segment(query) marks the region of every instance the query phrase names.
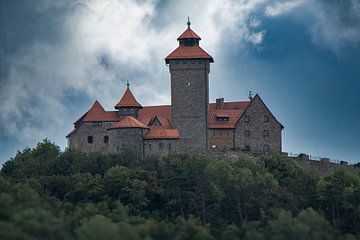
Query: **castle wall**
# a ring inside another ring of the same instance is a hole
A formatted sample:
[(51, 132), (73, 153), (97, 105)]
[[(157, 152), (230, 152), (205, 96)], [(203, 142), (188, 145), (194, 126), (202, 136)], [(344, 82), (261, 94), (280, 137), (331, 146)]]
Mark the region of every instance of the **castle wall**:
[[(87, 153), (96, 152), (102, 152), (107, 153), (109, 150), (109, 142), (105, 141), (106, 136), (109, 136), (107, 130), (114, 122), (81, 122), (78, 127), (77, 130), (68, 137), (68, 145), (70, 149), (78, 149), (82, 151)], [(89, 142), (89, 138), (92, 138), (92, 142)]]
[(179, 129), (181, 145), (184, 149), (206, 149), (208, 146), (208, 138), (207, 134), (208, 128), (208, 108), (209, 98), (208, 94), (209, 90), (209, 83), (208, 85), (210, 67), (209, 60), (197, 59), (189, 60), (170, 60), (169, 64), (169, 68), (171, 76), (171, 92), (172, 114), (172, 127)]
[[(252, 101), (250, 105), (240, 119), (236, 126), (235, 135), (235, 148), (238, 150), (249, 151), (253, 153), (260, 153), (267, 152), (266, 146), (268, 146), (268, 153), (281, 153), (281, 126), (269, 111), (257, 95)], [(267, 131), (267, 137), (264, 131)], [(267, 115), (268, 121), (265, 120)]]
[(210, 129), (208, 130), (209, 142), (209, 148), (215, 148), (221, 150), (232, 149), (235, 147), (234, 144), (234, 129)]
[(155, 139), (151, 140), (144, 140), (144, 146), (145, 156), (149, 156), (153, 155), (160, 156), (165, 156), (169, 154), (170, 153), (181, 152), (181, 150), (179, 140), (175, 139)]
[(143, 137), (145, 133), (147, 130), (146, 129), (138, 128), (123, 128), (119, 129), (110, 129), (108, 130), (109, 138), (109, 152), (112, 153), (119, 153), (124, 147), (131, 148), (136, 152), (142, 157), (144, 156), (143, 146)]

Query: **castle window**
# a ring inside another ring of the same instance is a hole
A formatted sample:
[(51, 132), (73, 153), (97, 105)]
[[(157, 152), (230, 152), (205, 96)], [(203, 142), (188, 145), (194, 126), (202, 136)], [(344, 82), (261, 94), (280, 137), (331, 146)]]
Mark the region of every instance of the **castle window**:
[(216, 134), (215, 130), (214, 132), (213, 130), (213, 136), (217, 135)]
[(169, 143), (168, 146), (168, 150), (171, 150), (171, 143)]
[(269, 152), (269, 145), (263, 145), (263, 152)]
[(104, 136), (104, 142), (106, 145), (109, 141), (109, 136)]
[(102, 122), (98, 122), (97, 124), (98, 126), (102, 126)]
[(250, 122), (250, 116), (249, 115), (245, 115), (245, 119), (244, 117), (245, 122)]
[(263, 115), (263, 122), (269, 122), (269, 116), (267, 115)]
[(269, 131), (267, 130), (263, 130), (263, 137), (268, 137), (269, 135)]
[(161, 125), (161, 124), (158, 118), (156, 116), (151, 123), (151, 125), (155, 126), (160, 125)]
[(159, 150), (163, 150), (164, 145), (162, 144), (164, 143), (159, 143)]
[(246, 147), (245, 145), (245, 150), (246, 152), (250, 152), (251, 149), (249, 145), (247, 145)]
[(244, 133), (245, 136), (248, 137), (250, 136), (250, 130), (245, 130)]
[(87, 138), (87, 142), (90, 144), (94, 143), (93, 142), (93, 137), (92, 136), (88, 136)]
[(150, 143), (149, 145), (149, 151), (150, 149), (150, 152), (152, 147)]
[(229, 116), (226, 114), (216, 114), (216, 119), (219, 121), (229, 121)]

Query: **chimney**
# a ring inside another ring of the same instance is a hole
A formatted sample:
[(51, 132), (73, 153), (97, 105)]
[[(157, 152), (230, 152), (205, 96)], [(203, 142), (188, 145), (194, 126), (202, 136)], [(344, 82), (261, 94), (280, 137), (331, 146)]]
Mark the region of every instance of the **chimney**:
[(216, 99), (216, 109), (223, 109), (224, 105), (224, 98), (220, 98)]

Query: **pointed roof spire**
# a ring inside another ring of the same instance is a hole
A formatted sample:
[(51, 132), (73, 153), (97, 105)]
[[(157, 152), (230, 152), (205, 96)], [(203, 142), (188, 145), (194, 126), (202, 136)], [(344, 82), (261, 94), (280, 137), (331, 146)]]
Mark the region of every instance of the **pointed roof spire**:
[(127, 84), (127, 89), (129, 89), (129, 85), (130, 85), (128, 80), (127, 79), (127, 83), (126, 86)]
[(138, 102), (137, 101), (134, 96), (130, 90), (129, 86), (129, 82), (127, 80), (127, 88), (124, 94), (120, 100), (115, 106), (115, 109), (118, 109), (122, 107), (135, 107), (142, 108), (141, 104)]
[(196, 39), (201, 40), (201, 38), (190, 28), (191, 22), (190, 23), (190, 19), (188, 16), (188, 20), (187, 24), (188, 28), (179, 36), (177, 40), (186, 39)]

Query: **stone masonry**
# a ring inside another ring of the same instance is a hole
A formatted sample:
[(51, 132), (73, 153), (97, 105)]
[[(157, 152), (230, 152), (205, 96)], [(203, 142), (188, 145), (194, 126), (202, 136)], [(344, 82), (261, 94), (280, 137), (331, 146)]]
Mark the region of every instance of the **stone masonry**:
[(172, 127), (179, 129), (180, 135), (180, 141), (185, 150), (187, 148), (200, 149), (206, 149), (208, 145), (207, 130), (207, 122), (209, 98), (208, 93), (210, 64), (208, 60), (170, 60), (169, 67), (171, 78)]

